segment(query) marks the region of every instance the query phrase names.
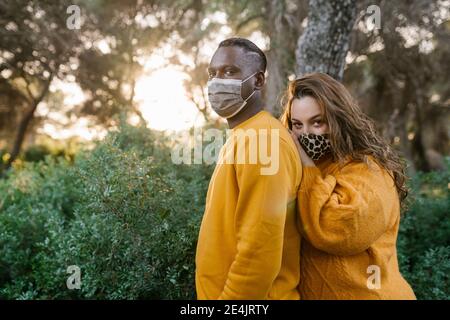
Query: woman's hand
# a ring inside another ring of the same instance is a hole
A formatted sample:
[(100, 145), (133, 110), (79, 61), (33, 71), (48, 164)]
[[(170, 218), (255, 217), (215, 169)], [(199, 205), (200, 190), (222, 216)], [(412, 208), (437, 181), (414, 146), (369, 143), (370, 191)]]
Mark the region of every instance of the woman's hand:
[(314, 167), (315, 165), (315, 164), (311, 158), (309, 157), (300, 144), (298, 139), (296, 135), (291, 131), (290, 132), (291, 136), (294, 141), (295, 144), (300, 155), (301, 161), (304, 167)]

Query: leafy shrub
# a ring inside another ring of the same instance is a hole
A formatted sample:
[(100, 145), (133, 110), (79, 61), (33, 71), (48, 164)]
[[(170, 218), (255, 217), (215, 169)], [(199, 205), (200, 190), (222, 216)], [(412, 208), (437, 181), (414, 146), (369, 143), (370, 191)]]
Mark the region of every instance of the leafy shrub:
[(419, 173), (410, 181), (411, 191), (409, 208), (402, 218), (397, 246), (401, 271), (413, 288), (419, 299), (449, 299), (450, 249), (450, 192), (448, 184), (450, 180), (450, 163), (447, 159), (448, 170), (441, 172)]
[(81, 146), (81, 142), (79, 142), (76, 138), (72, 138), (62, 141), (56, 141), (51, 139), (47, 137), (39, 137), (36, 142), (36, 144), (32, 145), (25, 149), (21, 155), (20, 154), (19, 160), (27, 162), (34, 162), (43, 161), (47, 156), (51, 156), (53, 158), (64, 158), (69, 161), (73, 161), (76, 153)]
[[(23, 295), (30, 297), (34, 297), (33, 293), (47, 265), (41, 264), (39, 260), (44, 255), (49, 240), (62, 234), (62, 229), (65, 219), (70, 216), (73, 203), (71, 195), (75, 186), (65, 173), (70, 168), (65, 164), (57, 164), (48, 157), (47, 162), (35, 164), (26, 164), (24, 169), (13, 173), (9, 179), (0, 181), (0, 297), (18, 298)], [(53, 281), (53, 275), (47, 279), (50, 286)]]
[(450, 284), (449, 280), (450, 268), (450, 247), (437, 247), (433, 249), (429, 249), (424, 253), (419, 262), (414, 265), (412, 270), (409, 275), (408, 279), (412, 285), (419, 299), (444, 299), (449, 300)]
[[(144, 129), (125, 126), (119, 133), (113, 133), (94, 150), (80, 155), (73, 166), (63, 161), (57, 163), (48, 158), (46, 162), (25, 165), (22, 170), (13, 172), (9, 178), (0, 184), (1, 199), (0, 226), (0, 297), (30, 299), (35, 298), (58, 299), (75, 298), (118, 299), (153, 298), (165, 299), (194, 298), (194, 258), (198, 229), (200, 222), (210, 169), (198, 166), (187, 166), (180, 168), (170, 163), (170, 152), (160, 145), (155, 149), (155, 133)], [(66, 286), (66, 268), (70, 265), (78, 265), (81, 270), (81, 290), (68, 290)], [(183, 179), (178, 179), (177, 172), (183, 172)]]

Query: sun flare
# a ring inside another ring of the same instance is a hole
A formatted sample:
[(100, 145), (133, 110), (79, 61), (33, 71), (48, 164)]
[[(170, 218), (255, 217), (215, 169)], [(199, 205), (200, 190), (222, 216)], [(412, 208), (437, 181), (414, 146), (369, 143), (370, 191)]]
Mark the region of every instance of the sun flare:
[(195, 106), (193, 102), (186, 97), (183, 81), (186, 79), (187, 75), (169, 66), (158, 70), (147, 76), (143, 76), (136, 81), (136, 100), (145, 119), (149, 127), (159, 130), (184, 130), (200, 123), (203, 121), (202, 115)]

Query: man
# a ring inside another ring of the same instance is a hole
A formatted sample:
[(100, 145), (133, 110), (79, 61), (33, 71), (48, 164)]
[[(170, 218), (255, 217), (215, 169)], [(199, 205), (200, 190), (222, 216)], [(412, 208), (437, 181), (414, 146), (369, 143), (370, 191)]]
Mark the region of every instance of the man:
[[(299, 299), (298, 287), (300, 272), (300, 236), (296, 226), (296, 197), (301, 178), (301, 165), (295, 145), (286, 128), (264, 109), (261, 93), (265, 80), (266, 56), (252, 41), (240, 38), (232, 38), (221, 42), (209, 65), (208, 96), (214, 111), (226, 119), (232, 132), (220, 153), (217, 165), (211, 179), (207, 195), (205, 210), (199, 234), (196, 257), (196, 286), (198, 299)], [(275, 163), (269, 171), (261, 154), (264, 147), (268, 147)]]

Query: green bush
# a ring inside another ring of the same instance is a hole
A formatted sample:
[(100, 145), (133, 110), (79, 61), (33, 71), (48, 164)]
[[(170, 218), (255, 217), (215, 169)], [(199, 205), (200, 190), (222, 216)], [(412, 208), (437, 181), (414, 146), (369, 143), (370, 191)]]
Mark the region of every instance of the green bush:
[(73, 161), (75, 155), (82, 143), (75, 138), (67, 139), (69, 140), (59, 141), (52, 140), (47, 137), (40, 137), (35, 144), (30, 146), (25, 149), (19, 157), (19, 161), (20, 160), (27, 162), (33, 162), (44, 161), (47, 156), (51, 156), (53, 158), (64, 158), (69, 161)]
[[(44, 161), (28, 163), (10, 172), (8, 177), (0, 181), (0, 299), (195, 299), (194, 273), (195, 248), (212, 166), (196, 165), (175, 165), (171, 162), (168, 138), (144, 128), (122, 126), (119, 132), (112, 133), (92, 150), (79, 151), (75, 161), (47, 156)], [(419, 299), (449, 299), (450, 245), (449, 192), (448, 185), (450, 170), (445, 172), (419, 173), (412, 179), (409, 209), (402, 217), (398, 243), (398, 254), (402, 273), (411, 285)], [(75, 264), (81, 268), (81, 290), (69, 290), (66, 285), (67, 267)]]
[(47, 245), (50, 240), (63, 234), (64, 223), (71, 214), (74, 199), (72, 197), (75, 185), (66, 173), (69, 168), (65, 163), (58, 164), (49, 158), (46, 163), (26, 164), (24, 169), (13, 173), (8, 180), (0, 180), (0, 297), (7, 298), (34, 297), (34, 292), (42, 282), (48, 280), (51, 287), (54, 280), (54, 276), (43, 279), (47, 265), (41, 263), (42, 258), (46, 258)]
[(409, 282), (411, 283), (419, 299), (435, 300), (433, 299), (447, 300), (449, 299), (450, 285), (449, 281), (450, 265), (450, 247), (438, 247), (434, 249), (428, 249), (423, 255), (420, 262), (416, 263), (413, 268), (408, 277)]
[[(50, 159), (36, 164), (26, 164), (24, 168), (13, 173), (0, 184), (0, 297), (10, 299), (67, 299), (72, 298), (91, 299), (125, 299), (148, 298), (167, 299), (194, 298), (194, 257), (199, 224), (203, 211), (204, 199), (211, 169), (199, 166), (176, 166), (171, 163), (169, 150), (158, 144), (164, 139), (151, 131), (126, 126), (118, 133), (113, 133), (94, 150), (80, 155), (73, 166), (64, 161), (56, 162)], [(81, 267), (81, 290), (68, 290), (66, 286), (66, 268), (71, 264)], [(181, 180), (178, 173), (184, 173)]]
[(402, 273), (411, 285), (419, 299), (450, 299), (449, 283), (450, 263), (450, 193), (448, 184), (450, 180), (450, 163), (447, 159), (447, 170), (442, 172), (420, 173), (416, 174), (410, 182), (410, 191), (408, 209), (402, 217), (397, 245), (400, 265)]

